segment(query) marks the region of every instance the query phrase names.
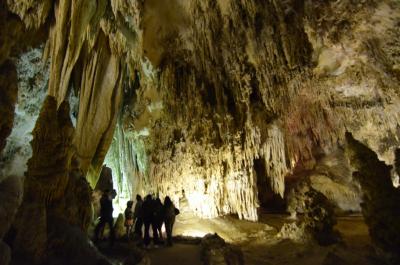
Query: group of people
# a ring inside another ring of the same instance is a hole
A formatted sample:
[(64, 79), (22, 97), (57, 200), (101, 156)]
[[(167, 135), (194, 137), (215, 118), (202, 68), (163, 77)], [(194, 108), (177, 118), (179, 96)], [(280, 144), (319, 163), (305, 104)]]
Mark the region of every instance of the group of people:
[(136, 195), (136, 204), (134, 209), (132, 212), (133, 201), (128, 201), (126, 210), (125, 211), (125, 226), (128, 239), (132, 233), (132, 229), (134, 229), (133, 234), (138, 238), (142, 239), (142, 228), (144, 225), (144, 233), (143, 242), (146, 247), (151, 243), (150, 233), (150, 228), (152, 229), (153, 241), (155, 245), (163, 244), (162, 227), (164, 224), (167, 237), (167, 245), (172, 245), (172, 233), (175, 217), (179, 212), (171, 200), (169, 196), (166, 196), (164, 200), (164, 205), (159, 198), (153, 198), (153, 196), (148, 194), (143, 201), (140, 195)]
[[(158, 197), (154, 198), (149, 194), (144, 199), (139, 195), (136, 196), (136, 203), (133, 210), (133, 201), (127, 201), (127, 207), (124, 213), (125, 219), (126, 234), (129, 240), (132, 234), (137, 239), (143, 239), (144, 246), (147, 246), (151, 243), (150, 232), (151, 227), (153, 238), (153, 244), (158, 245), (163, 244), (162, 226), (165, 225), (167, 245), (172, 246), (172, 232), (175, 221), (175, 217), (179, 214), (179, 210), (174, 205), (169, 196), (165, 196), (164, 205)], [(100, 200), (100, 222), (96, 225), (94, 233), (94, 240), (97, 241), (101, 230), (102, 230), (107, 223), (110, 229), (110, 242), (112, 246), (115, 239), (115, 235), (113, 213), (113, 208), (112, 201), (115, 197), (115, 193), (105, 190)], [(142, 231), (144, 225), (144, 237), (142, 238)]]

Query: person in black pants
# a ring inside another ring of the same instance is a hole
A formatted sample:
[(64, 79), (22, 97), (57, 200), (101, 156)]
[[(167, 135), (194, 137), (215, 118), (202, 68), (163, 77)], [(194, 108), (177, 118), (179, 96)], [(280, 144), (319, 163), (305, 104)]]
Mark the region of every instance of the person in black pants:
[(110, 245), (112, 246), (114, 242), (115, 237), (114, 226), (114, 222), (112, 214), (113, 212), (113, 208), (111, 195), (109, 190), (105, 190), (100, 200), (100, 207), (101, 205), (100, 214), (100, 220), (96, 227), (95, 228), (95, 232), (94, 241), (97, 242), (98, 240), (99, 233), (106, 224), (108, 224), (110, 229)]
[(164, 220), (164, 208), (162, 203), (159, 197), (157, 197), (154, 202), (154, 226), (158, 235), (158, 242), (155, 242), (155, 244), (162, 244), (163, 242), (162, 227)]
[(142, 207), (143, 205), (143, 201), (140, 195), (138, 194), (137, 193), (136, 199), (136, 203), (134, 211), (135, 226), (134, 229), (135, 236), (139, 239), (143, 238), (142, 237), (143, 216), (143, 211)]
[(164, 202), (164, 219), (167, 237), (167, 246), (172, 246), (173, 242), (172, 241), (172, 233), (176, 215), (178, 215), (179, 211), (175, 206), (171, 200), (169, 196), (166, 196)]
[(152, 226), (154, 244), (158, 242), (158, 235), (154, 220), (155, 201), (153, 200), (151, 195), (150, 194), (145, 197), (142, 208), (143, 212), (143, 216), (144, 228), (145, 228), (144, 233), (144, 242), (143, 242), (146, 247), (150, 244), (151, 238), (150, 240), (150, 236), (149, 231)]

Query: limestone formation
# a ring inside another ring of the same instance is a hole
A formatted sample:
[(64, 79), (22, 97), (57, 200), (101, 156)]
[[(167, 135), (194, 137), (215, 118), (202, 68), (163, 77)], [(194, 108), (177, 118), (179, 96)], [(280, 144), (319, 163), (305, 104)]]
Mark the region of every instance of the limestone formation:
[(312, 189), (306, 193), (305, 206), (306, 211), (304, 215), (304, 222), (306, 231), (311, 234), (316, 241), (321, 245), (327, 245), (338, 242), (340, 238), (333, 228), (336, 223), (336, 218), (334, 212), (333, 206), (325, 196), (321, 193)]
[(350, 133), (346, 133), (346, 137), (348, 145), (346, 150), (351, 165), (355, 170), (353, 174), (356, 179), (360, 182), (363, 193), (363, 203), (361, 204), (362, 212), (369, 229), (370, 236), (376, 245), (385, 252), (390, 253), (393, 264), (396, 264), (400, 259), (398, 250), (400, 249), (400, 211), (398, 205), (400, 198), (400, 190), (394, 187), (391, 180), (391, 166), (387, 166), (384, 162), (379, 160), (376, 154), (366, 146), (354, 139)]
[[(397, 164), (395, 151), (400, 144), (400, 96), (399, 92), (400, 78), (400, 4), (397, 0), (333, 1), (311, 0), (262, 1), (258, 0), (114, 0), (14, 1), (0, 1), (0, 115), (0, 152), (10, 132), (16, 97), (17, 78), (14, 72), (28, 47), (38, 48), (44, 43), (42, 83), (36, 84), (36, 79), (29, 75), (32, 86), (17, 85), (22, 94), (37, 100), (45, 95), (40, 92), (45, 86), (48, 96), (33, 133), (32, 151), (24, 186), (24, 201), (14, 224), (16, 231), (15, 246), (39, 261), (49, 241), (48, 228), (66, 211), (70, 216), (62, 221), (85, 230), (89, 221), (90, 187), (96, 187), (104, 160), (113, 171), (113, 181), (118, 194), (117, 203), (123, 205), (136, 194), (170, 195), (178, 209), (180, 201), (187, 200), (189, 208), (201, 217), (210, 218), (226, 214), (237, 214), (239, 218), (255, 221), (265, 198), (276, 198), (284, 202), (294, 183), (307, 182), (308, 186), (323, 193), (343, 211), (357, 211), (360, 191), (340, 150), (345, 145), (345, 132), (348, 131), (387, 164)], [(304, 214), (309, 210), (321, 211), (325, 226), (313, 228), (323, 232), (333, 224), (327, 215), (317, 206), (304, 200)], [(25, 210), (37, 215), (37, 230), (25, 231), (21, 220), (27, 219)], [(11, 146), (4, 161), (13, 161), (20, 155), (16, 150), (27, 143), (25, 136), (23, 145)], [(77, 123), (72, 123), (66, 101), (76, 95), (77, 106), (73, 111)], [(377, 239), (382, 248), (392, 250), (389, 240), (385, 237)], [(19, 161), (23, 172), (26, 158), (31, 154), (26, 151)], [(371, 194), (369, 185), (360, 180), (362, 189)], [(384, 182), (385, 189), (393, 191), (388, 182)], [(391, 176), (396, 184), (396, 167)], [(1, 173), (0, 182), (10, 175)], [(40, 64), (32, 64), (37, 73)], [(326, 202), (314, 194), (318, 202)], [(25, 232), (29, 240), (21, 240)], [(384, 168), (384, 175), (389, 176), (388, 169)]]
[[(397, 51), (399, 8), (397, 1), (364, 1), (358, 4), (348, 1), (243, 1), (170, 1), (167, 5), (162, 1), (75, 1), (65, 0), (55, 3), (44, 1), (7, 1), (6, 14), (15, 13), (30, 32), (41, 27), (48, 30), (45, 58), (51, 59), (48, 93), (56, 98), (59, 106), (73, 90), (79, 92), (79, 110), (73, 144), (91, 186), (95, 187), (106, 153), (114, 137), (115, 146), (119, 146), (120, 159), (109, 160), (119, 180), (118, 189), (122, 200), (137, 193), (157, 192), (162, 195), (172, 194), (176, 204), (185, 193), (191, 208), (204, 218), (235, 212), (241, 218), (256, 220), (260, 193), (272, 192), (281, 197), (285, 195), (285, 178), (315, 168), (318, 158), (318, 149), (328, 156), (343, 141), (344, 131), (348, 130), (378, 153), (386, 162), (392, 164), (394, 146), (398, 145), (398, 72), (399, 58)], [(255, 161), (263, 161), (264, 170), (255, 171)], [(114, 132), (119, 113), (119, 132)], [(257, 183), (267, 183), (268, 187), (257, 187)], [(125, 143), (134, 147), (126, 149)]]
[(221, 238), (217, 234), (213, 235), (209, 234), (202, 239), (201, 243), (202, 253), (202, 257), (204, 264), (209, 265), (223, 265), (227, 264), (232, 265), (243, 265), (244, 261), (242, 252), (238, 249), (228, 244)]
[(0, 208), (0, 220), (1, 224), (0, 231), (0, 263), (6, 265), (10, 263), (11, 257), (11, 249), (7, 244), (3, 242), (3, 238), (10, 228), (15, 215), (22, 200), (23, 188), (22, 181), (20, 177), (11, 176), (3, 180), (0, 184), (0, 199), (1, 203)]
[(329, 245), (340, 241), (340, 235), (333, 229), (336, 223), (336, 219), (334, 210), (334, 206), (330, 200), (325, 195), (311, 187), (306, 186), (302, 186), (302, 189), (296, 190), (296, 198), (297, 202), (292, 201), (290, 205), (293, 211), (296, 211), (296, 215), (299, 215), (297, 221), (289, 224), (285, 224), (279, 233), (279, 237), (284, 238), (289, 238), (297, 242), (306, 243), (311, 242), (315, 242), (323, 246)]
[[(175, 1), (170, 5), (182, 15), (177, 19), (172, 11), (163, 14), (172, 20), (167, 22), (164, 16), (149, 16), (164, 6), (158, 0), (144, 5), (143, 36), (143, 48), (150, 61), (141, 62), (133, 85), (140, 83), (133, 97), (135, 103), (125, 101), (120, 129), (114, 136), (115, 145), (128, 142), (136, 152), (132, 155), (132, 149), (119, 149), (121, 159), (110, 166), (122, 172), (121, 183), (130, 183), (135, 190), (173, 196), (176, 204), (182, 196), (188, 197), (189, 207), (201, 216), (209, 217), (236, 212), (240, 218), (257, 220), (258, 193), (273, 192), (280, 196), (285, 196), (285, 179), (300, 178), (316, 167), (320, 156), (328, 156), (343, 144), (344, 132), (348, 130), (378, 153), (388, 163), (394, 163), (393, 149), (398, 143), (398, 78), (395, 70), (398, 63), (397, 46), (392, 40), (398, 38), (399, 3), (366, 1), (358, 5), (348, 1), (339, 2), (307, 1), (299, 5), (292, 1), (281, 2), (233, 1), (192, 1), (182, 3)], [(348, 210), (357, 210), (357, 188), (352, 181), (342, 179), (340, 195), (335, 194), (335, 200)], [(255, 161), (265, 161), (263, 170), (255, 170)], [(157, 37), (151, 30), (156, 24), (161, 30)], [(257, 183), (268, 183), (268, 187), (257, 187)], [(351, 207), (342, 201), (352, 199)], [(321, 183), (319, 174), (315, 183)], [(381, 21), (382, 13), (387, 19)]]
[[(72, 239), (59, 237), (67, 230), (71, 230), (76, 237), (82, 237), (89, 241), (84, 234), (91, 222), (91, 196), (92, 191), (80, 169), (79, 163), (74, 155), (74, 149), (72, 144), (74, 131), (70, 117), (69, 106), (67, 102), (63, 102), (58, 109), (56, 99), (48, 95), (45, 101), (33, 132), (32, 149), (32, 157), (28, 162), (28, 169), (24, 184), (24, 198), (13, 223), (12, 229), (14, 234), (11, 243), (15, 252), (20, 254), (36, 263), (40, 263), (52, 258), (50, 253), (65, 250)], [(83, 251), (90, 253), (96, 251), (87, 242)]]
[(1, 154), (6, 144), (6, 139), (11, 132), (13, 125), (15, 104), (17, 100), (17, 90), (18, 92), (17, 83), (17, 79), (16, 70), (14, 65), (11, 61), (7, 61), (0, 65), (0, 116), (2, 117), (0, 123), (0, 154)]

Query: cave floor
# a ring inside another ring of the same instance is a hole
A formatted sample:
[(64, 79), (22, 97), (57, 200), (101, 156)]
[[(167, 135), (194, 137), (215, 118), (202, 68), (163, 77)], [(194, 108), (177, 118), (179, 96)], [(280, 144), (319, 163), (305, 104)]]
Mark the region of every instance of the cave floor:
[(212, 219), (202, 220), (189, 213), (184, 213), (178, 216), (175, 233), (190, 236), (202, 236), (207, 233), (217, 233), (226, 241), (241, 248), (243, 252), (246, 265), (278, 265), (283, 264), (288, 265), (295, 264), (312, 265), (347, 264), (358, 265), (381, 264), (373, 255), (374, 251), (372, 247), (366, 224), (361, 216), (346, 216), (338, 217), (338, 222), (336, 228), (342, 236), (343, 242), (330, 246), (324, 247), (314, 244), (301, 244), (293, 242), (292, 240), (279, 238), (278, 233), (284, 224), (293, 221), (285, 215), (271, 214), (261, 214), (259, 222), (251, 222), (238, 219), (232, 216), (229, 216)]
[[(374, 256), (367, 228), (361, 216), (351, 216), (339, 217), (336, 229), (342, 234), (343, 242), (335, 245), (324, 247), (314, 244), (300, 244), (288, 239), (278, 238), (278, 232), (285, 222), (294, 222), (288, 216), (272, 214), (262, 214), (259, 222), (252, 222), (239, 220), (233, 216), (229, 216), (212, 219), (200, 219), (189, 213), (183, 213), (178, 216), (174, 232), (178, 236), (175, 245), (169, 248), (165, 247), (145, 249), (153, 265), (162, 264), (196, 265), (201, 263), (200, 245), (193, 240), (185, 240), (189, 237), (201, 237), (208, 233), (217, 233), (226, 241), (241, 248), (243, 252), (246, 265), (289, 265), (293, 264), (314, 265), (339, 265), (344, 264), (361, 265), (373, 265), (382, 264)], [(124, 245), (118, 248), (118, 252), (104, 253), (109, 257), (120, 262), (126, 259), (130, 244), (119, 242)]]
[(111, 260), (115, 264), (138, 264), (133, 257), (138, 255), (133, 254), (138, 251), (142, 251), (146, 253), (145, 261), (139, 264), (164, 265), (202, 265), (201, 258), (201, 249), (199, 244), (184, 242), (178, 242), (170, 247), (160, 246), (156, 248), (152, 245), (147, 249), (138, 249), (133, 242), (119, 241), (111, 248), (108, 246), (108, 242), (104, 242), (99, 245), (99, 250)]

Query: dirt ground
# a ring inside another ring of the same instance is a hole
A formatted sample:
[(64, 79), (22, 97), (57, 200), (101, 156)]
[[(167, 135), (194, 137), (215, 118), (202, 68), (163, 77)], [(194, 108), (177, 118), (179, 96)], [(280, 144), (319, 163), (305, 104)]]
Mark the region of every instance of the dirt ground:
[[(361, 216), (353, 216), (339, 217), (336, 228), (341, 234), (343, 239), (341, 243), (326, 247), (322, 247), (315, 244), (300, 244), (288, 239), (281, 239), (277, 235), (284, 223), (293, 222), (288, 216), (282, 215), (263, 214), (258, 223), (240, 220), (233, 216), (229, 216), (212, 219), (200, 219), (189, 213), (185, 213), (178, 216), (173, 234), (194, 237), (202, 237), (208, 233), (218, 233), (224, 240), (241, 248), (243, 252), (246, 265), (319, 265), (377, 265), (383, 263), (377, 259), (368, 234), (368, 230)], [(145, 249), (152, 264), (175, 265), (193, 265), (202, 264), (200, 245), (186, 242), (181, 240), (172, 247), (164, 247)], [(108, 256), (113, 258), (116, 263), (121, 262), (127, 256), (122, 251), (119, 256), (114, 253), (104, 253)]]

